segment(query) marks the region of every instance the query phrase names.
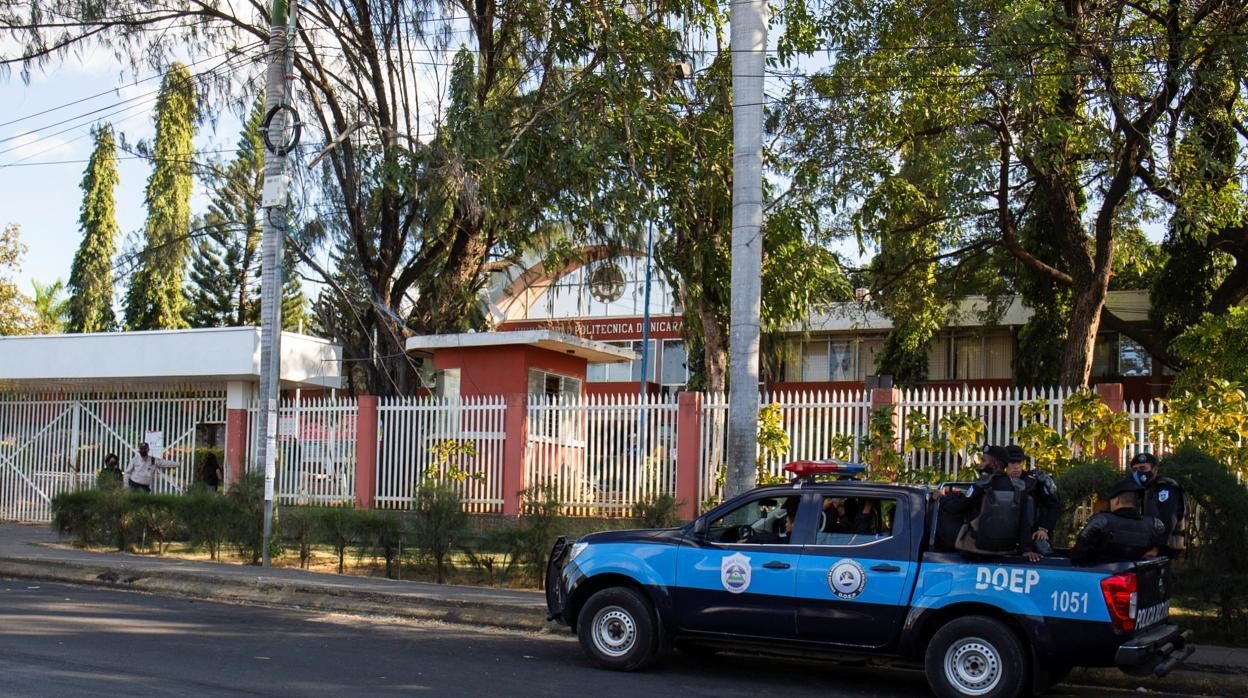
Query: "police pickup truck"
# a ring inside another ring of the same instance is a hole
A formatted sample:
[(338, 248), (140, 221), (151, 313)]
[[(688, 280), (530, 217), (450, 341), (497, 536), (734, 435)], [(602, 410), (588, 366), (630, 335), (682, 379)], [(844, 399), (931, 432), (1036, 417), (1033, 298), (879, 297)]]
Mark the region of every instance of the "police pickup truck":
[(757, 488), (720, 505), (680, 529), (599, 532), (571, 542), (561, 538), (552, 551), (545, 578), (549, 615), (574, 629), (585, 652), (602, 667), (619, 670), (641, 669), (670, 647), (696, 649), (727, 647), (877, 655), (922, 663), (933, 692), (940, 696), (1012, 696), (1041, 691), (1062, 680), (1072, 667), (1119, 667), (1130, 673), (1164, 675), (1191, 654), (1190, 633), (1168, 622), (1169, 562), (1165, 559), (1077, 567), (1059, 553), (1032, 564), (1016, 556), (981, 557), (935, 549), (933, 531), (938, 514), (929, 488), (847, 480), (815, 481), (814, 475), (843, 473), (848, 466), (803, 460), (786, 467), (798, 476), (792, 483)]

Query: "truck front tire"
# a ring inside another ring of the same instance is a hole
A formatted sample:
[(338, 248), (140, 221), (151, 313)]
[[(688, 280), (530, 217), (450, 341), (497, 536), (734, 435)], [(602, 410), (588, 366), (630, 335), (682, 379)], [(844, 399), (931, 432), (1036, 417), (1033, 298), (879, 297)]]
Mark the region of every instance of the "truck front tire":
[(1030, 658), (1019, 638), (1003, 623), (987, 616), (966, 616), (949, 621), (937, 630), (927, 648), (925, 659), (925, 671), (931, 688), (936, 695), (945, 698), (963, 698), (969, 696), (980, 698), (999, 698), (1023, 695), (1028, 688)]
[(650, 603), (638, 590), (626, 587), (612, 587), (595, 592), (585, 604), (578, 615), (578, 639), (585, 653), (605, 668), (622, 671), (632, 671), (643, 668), (655, 658), (658, 647), (656, 625)]

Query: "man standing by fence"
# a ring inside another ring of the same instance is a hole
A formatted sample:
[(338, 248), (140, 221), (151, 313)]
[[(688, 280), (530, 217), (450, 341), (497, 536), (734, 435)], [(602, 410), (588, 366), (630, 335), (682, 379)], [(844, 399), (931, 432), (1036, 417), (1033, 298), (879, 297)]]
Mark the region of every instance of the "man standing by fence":
[(153, 456), (149, 454), (149, 445), (142, 441), (139, 445), (139, 453), (132, 458), (124, 471), (125, 478), (131, 491), (141, 491), (150, 493), (153, 480), (158, 469), (169, 469), (178, 467), (178, 463)]

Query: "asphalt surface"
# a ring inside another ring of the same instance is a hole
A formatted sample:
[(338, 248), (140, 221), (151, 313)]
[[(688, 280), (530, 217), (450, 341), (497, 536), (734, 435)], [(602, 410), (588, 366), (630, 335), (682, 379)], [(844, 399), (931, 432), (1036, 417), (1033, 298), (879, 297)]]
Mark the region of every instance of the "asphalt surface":
[[(474, 628), (423, 621), (401, 621), (288, 609), (241, 606), (93, 587), (0, 579), (0, 693), (10, 696), (73, 696), (354, 695), (396, 693), (437, 694), (445, 696), (717, 696), (926, 696), (926, 683), (918, 672), (756, 656), (728, 655), (700, 658), (678, 655), (651, 671), (626, 675), (600, 670), (589, 664), (570, 635)], [(1076, 686), (1057, 689), (1055, 696), (1139, 695), (1135, 690)]]

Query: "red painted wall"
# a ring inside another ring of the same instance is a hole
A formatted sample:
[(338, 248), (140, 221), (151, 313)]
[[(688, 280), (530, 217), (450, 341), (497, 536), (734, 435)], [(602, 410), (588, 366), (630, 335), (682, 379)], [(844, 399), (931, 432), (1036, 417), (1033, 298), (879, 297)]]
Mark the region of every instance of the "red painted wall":
[(493, 395), (519, 393), (523, 394), (528, 392), (528, 369), (537, 369), (585, 380), (587, 363), (585, 359), (540, 348), (522, 345), (439, 349), (434, 352), (434, 366), (438, 369), (460, 369), (460, 395)]

